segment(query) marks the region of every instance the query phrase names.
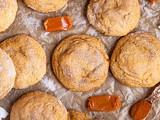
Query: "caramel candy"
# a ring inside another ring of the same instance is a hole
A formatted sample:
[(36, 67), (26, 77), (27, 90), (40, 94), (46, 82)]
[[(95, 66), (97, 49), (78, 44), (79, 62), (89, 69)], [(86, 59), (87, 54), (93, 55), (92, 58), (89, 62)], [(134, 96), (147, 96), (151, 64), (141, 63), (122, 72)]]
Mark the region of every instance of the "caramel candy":
[(145, 118), (148, 114), (151, 109), (151, 103), (150, 102), (146, 100), (142, 100), (142, 101), (137, 102), (139, 103), (134, 104), (134, 105), (131, 110), (131, 116), (136, 120), (141, 120)]
[(159, 0), (149, 0), (149, 2), (155, 3)]
[(50, 18), (45, 20), (44, 23), (45, 28), (47, 32), (60, 31), (64, 31), (69, 30), (72, 26), (72, 21), (71, 23), (72, 19), (68, 16), (61, 16), (63, 17)]
[(103, 96), (94, 96), (89, 98), (88, 101), (88, 109), (94, 111), (105, 111), (107, 112), (116, 110), (121, 107), (120, 98), (118, 96), (114, 95), (105, 95)]

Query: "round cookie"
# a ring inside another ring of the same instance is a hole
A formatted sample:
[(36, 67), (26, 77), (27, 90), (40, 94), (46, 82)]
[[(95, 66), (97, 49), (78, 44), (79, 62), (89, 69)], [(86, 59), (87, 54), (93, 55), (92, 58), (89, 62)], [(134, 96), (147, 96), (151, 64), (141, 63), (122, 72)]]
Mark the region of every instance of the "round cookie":
[(10, 25), (14, 22), (16, 15), (18, 9), (17, 0), (1, 0), (0, 3), (0, 32), (2, 32), (6, 30), (8, 28), (9, 28)]
[(0, 50), (0, 100), (4, 98), (9, 92), (13, 87), (14, 85), (16, 74), (15, 68), (13, 63), (10, 57), (6, 52), (1, 49)]
[(39, 43), (29, 36), (25, 35), (17, 35), (17, 36), (10, 38), (6, 40), (0, 44), (0, 47), (8, 53), (12, 59), (14, 63), (17, 75), (16, 78), (14, 88), (19, 89), (23, 89), (35, 84), (40, 81), (45, 74), (46, 72), (46, 57), (45, 53), (43, 49)]
[(150, 33), (142, 32), (137, 32), (128, 35), (119, 40), (113, 52), (111, 59), (110, 67), (113, 74), (117, 79), (125, 85), (132, 87), (151, 87), (160, 82), (160, 73), (159, 75), (160, 68), (160, 41), (152, 35)]
[(104, 82), (105, 81), (108, 74), (108, 70), (109, 64), (108, 56), (103, 45), (101, 41), (96, 38), (86, 35), (73, 35), (69, 37), (68, 37), (61, 41), (61, 42), (56, 48), (53, 54), (52, 63), (53, 69), (55, 74), (59, 80), (65, 87), (74, 91), (88, 91), (96, 88), (101, 86)]
[(92, 120), (90, 116), (82, 112), (73, 110), (69, 110), (68, 113), (69, 111), (69, 120)]
[(38, 91), (34, 91), (36, 92), (31, 92), (24, 95), (17, 101), (16, 101), (12, 107), (10, 116), (10, 120), (68, 120), (68, 114), (66, 109), (62, 104), (61, 102), (57, 100), (58, 99), (53, 96), (49, 95), (49, 94)]
[(68, 1), (69, 0), (23, 0), (27, 6), (33, 9), (34, 10), (41, 12), (53, 12), (58, 10), (62, 8)]
[(88, 6), (87, 15), (89, 22), (98, 30), (106, 35), (117, 36), (123, 36), (127, 34), (135, 28), (140, 18), (140, 7), (138, 1), (139, 0), (90, 0), (90, 2)]

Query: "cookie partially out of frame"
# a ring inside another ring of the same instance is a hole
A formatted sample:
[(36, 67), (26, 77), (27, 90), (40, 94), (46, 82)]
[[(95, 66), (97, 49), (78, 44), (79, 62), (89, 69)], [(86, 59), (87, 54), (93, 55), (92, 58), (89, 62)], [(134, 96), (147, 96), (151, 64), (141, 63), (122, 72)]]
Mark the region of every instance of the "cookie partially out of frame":
[(69, 0), (23, 0), (27, 6), (37, 11), (42, 12), (53, 12), (58, 10), (62, 8), (68, 1)]
[(0, 48), (1, 48), (7, 52), (7, 54), (9, 54), (13, 61), (16, 71), (17, 74), (16, 77), (14, 88), (19, 89), (23, 89), (35, 84), (40, 81), (45, 74), (46, 72), (46, 56), (44, 51), (40, 44), (31, 37), (27, 35), (17, 35), (17, 36), (7, 39), (3, 42), (0, 44)]
[(90, 2), (88, 6), (87, 15), (89, 22), (98, 30), (106, 35), (117, 36), (123, 36), (127, 34), (135, 28), (140, 18), (140, 7), (138, 1), (139, 0), (90, 0)]
[(24, 95), (17, 101), (16, 101), (12, 107), (10, 116), (10, 120), (68, 120), (68, 113), (66, 109), (62, 104), (61, 102), (57, 100), (57, 98), (53, 96), (43, 92), (37, 91), (33, 92), (31, 92)]
[(151, 87), (155, 85), (159, 82), (160, 82), (160, 73), (159, 75), (160, 69), (160, 41), (155, 37), (152, 34), (144, 32), (135, 32), (137, 33), (132, 33), (126, 36), (119, 40), (114, 50), (111, 58), (110, 67), (113, 74), (117, 79), (125, 85), (132, 87)]
[(73, 35), (69, 37), (68, 37), (61, 41), (54, 51), (53, 55), (52, 62), (53, 69), (55, 74), (58, 79), (65, 87), (74, 91), (87, 91), (92, 90), (101, 86), (104, 82), (105, 81), (108, 74), (108, 69), (109, 65), (108, 56), (105, 50), (103, 43), (98, 39), (97, 38), (86, 35)]
[(15, 68), (13, 62), (10, 57), (6, 52), (1, 49), (0, 50), (0, 100), (4, 98), (10, 91), (13, 87), (14, 85), (16, 74)]
[(9, 28), (10, 25), (14, 22), (16, 15), (18, 9), (17, 0), (0, 0), (0, 32), (2, 32), (6, 30), (8, 28)]

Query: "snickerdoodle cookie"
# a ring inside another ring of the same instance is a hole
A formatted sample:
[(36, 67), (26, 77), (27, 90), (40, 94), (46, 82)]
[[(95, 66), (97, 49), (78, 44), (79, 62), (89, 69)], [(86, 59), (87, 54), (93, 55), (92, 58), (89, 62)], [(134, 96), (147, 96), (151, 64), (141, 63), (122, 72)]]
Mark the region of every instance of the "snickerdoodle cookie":
[(42, 12), (53, 12), (58, 10), (62, 8), (68, 1), (69, 0), (23, 0), (26, 4), (27, 6), (37, 11)]
[(69, 120), (92, 120), (90, 116), (82, 112), (73, 110), (69, 110), (68, 113), (69, 111)]
[(119, 40), (113, 52), (111, 59), (110, 67), (113, 74), (117, 79), (125, 85), (132, 87), (151, 87), (160, 82), (160, 73), (159, 75), (160, 69), (160, 41), (155, 37), (149, 33), (143, 32), (137, 32), (128, 35)]
[(88, 6), (87, 15), (89, 22), (98, 30), (106, 35), (117, 36), (123, 36), (127, 34), (135, 28), (140, 18), (140, 7), (138, 1), (139, 0), (90, 0), (90, 2)]
[(4, 31), (14, 22), (16, 15), (18, 9), (17, 0), (0, 0), (0, 32), (3, 32)]
[(0, 100), (2, 99), (7, 95), (14, 85), (16, 74), (15, 68), (13, 63), (10, 57), (6, 52), (1, 49), (0, 50)]
[(24, 95), (16, 102), (14, 104), (12, 107), (10, 116), (10, 120), (68, 120), (68, 114), (66, 108), (64, 107), (60, 101), (59, 101), (53, 96), (43, 92), (37, 91), (33, 92), (31, 92)]
[(29, 36), (25, 35), (17, 35), (17, 36), (10, 38), (6, 40), (0, 44), (0, 47), (8, 53), (12, 59), (14, 63), (17, 75), (16, 78), (14, 88), (19, 89), (27, 88), (28, 87), (35, 84), (40, 81), (46, 72), (46, 57), (45, 53), (43, 49), (39, 43)]
[(108, 56), (106, 52), (102, 42), (96, 38), (86, 35), (73, 35), (69, 37), (68, 37), (61, 41), (61, 42), (56, 48), (53, 54), (52, 64), (53, 68), (55, 74), (59, 80), (65, 87), (74, 91), (88, 91), (96, 88), (101, 86), (104, 82), (106, 78), (108, 73), (108, 69), (109, 65)]

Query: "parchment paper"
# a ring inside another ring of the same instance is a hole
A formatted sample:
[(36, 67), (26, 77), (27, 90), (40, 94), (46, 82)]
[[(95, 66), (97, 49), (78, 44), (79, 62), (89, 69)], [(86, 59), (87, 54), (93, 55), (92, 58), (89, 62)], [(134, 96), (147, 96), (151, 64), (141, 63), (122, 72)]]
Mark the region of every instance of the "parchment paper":
[[(94, 29), (88, 22), (86, 16), (86, 10), (89, 0), (69, 0), (68, 4), (62, 9), (57, 12), (49, 13), (40, 13), (30, 9), (24, 4), (22, 0), (18, 0), (19, 9), (17, 15), (15, 22), (11, 26), (8, 30), (0, 34), (0, 42), (8, 38), (18, 34), (28, 34), (34, 38), (42, 45), (46, 52), (48, 62), (47, 63), (47, 73), (41, 81), (37, 84), (33, 86), (26, 89), (21, 90), (17, 90), (13, 89), (4, 99), (0, 101), (0, 106), (4, 108), (9, 112), (10, 112), (11, 107), (16, 100), (22, 95), (30, 91), (39, 90), (47, 92), (59, 98), (66, 107), (67, 109), (71, 109), (80, 110), (89, 114), (95, 119), (95, 118), (106, 120), (132, 120), (129, 114), (129, 110), (132, 105), (139, 100), (144, 98), (151, 90), (151, 88), (130, 88), (123, 85), (114, 78), (110, 71), (106, 81), (100, 88), (87, 92), (73, 92), (64, 88), (56, 79), (52, 71), (51, 66), (51, 56), (54, 49), (57, 44), (64, 38), (70, 35), (75, 34), (86, 34), (91, 35), (97, 37), (103, 41), (106, 47), (107, 52), (110, 56), (117, 40), (120, 38), (116, 37), (109, 37), (102, 34)], [(160, 23), (160, 1), (154, 4), (149, 3), (148, 0), (140, 0), (141, 10), (141, 18), (138, 25), (134, 31), (141, 30), (147, 31), (153, 33), (160, 41), (160, 30), (157, 28)], [(107, 94), (114, 94), (118, 95), (121, 99), (122, 107), (116, 111), (112, 112), (89, 112), (86, 108), (86, 101), (88, 97), (95, 95), (104, 95)], [(49, 33), (44, 30), (43, 24), (43, 20), (50, 17), (62, 16), (63, 15), (68, 15), (72, 17), (73, 21), (73, 26), (71, 30), (62, 32), (55, 32)], [(153, 108), (150, 114), (146, 120), (160, 120), (160, 100), (157, 100), (155, 104), (153, 104)], [(5, 120), (9, 120), (8, 116)]]

